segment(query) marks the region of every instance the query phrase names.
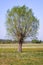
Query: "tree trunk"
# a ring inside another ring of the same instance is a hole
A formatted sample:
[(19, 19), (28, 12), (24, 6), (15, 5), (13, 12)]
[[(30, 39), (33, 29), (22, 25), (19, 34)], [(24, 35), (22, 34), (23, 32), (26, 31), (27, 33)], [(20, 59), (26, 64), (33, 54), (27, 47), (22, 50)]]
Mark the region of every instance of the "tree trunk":
[(22, 42), (19, 42), (18, 49), (19, 52), (22, 52)]

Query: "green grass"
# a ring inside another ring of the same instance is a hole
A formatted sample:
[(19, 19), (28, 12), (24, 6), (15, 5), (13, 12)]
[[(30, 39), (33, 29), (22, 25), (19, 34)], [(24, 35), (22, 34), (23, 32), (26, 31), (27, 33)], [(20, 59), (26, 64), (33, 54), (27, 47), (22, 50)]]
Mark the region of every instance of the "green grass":
[(20, 54), (17, 50), (17, 48), (0, 48), (0, 65), (43, 65), (43, 48), (23, 48), (21, 53)]

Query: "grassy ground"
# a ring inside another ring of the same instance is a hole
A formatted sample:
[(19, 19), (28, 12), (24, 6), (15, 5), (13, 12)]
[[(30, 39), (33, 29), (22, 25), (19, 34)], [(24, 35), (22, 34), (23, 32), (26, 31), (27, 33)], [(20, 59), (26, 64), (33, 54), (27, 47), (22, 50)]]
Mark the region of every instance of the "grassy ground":
[(23, 48), (21, 53), (18, 53), (17, 48), (2, 48), (1, 46), (0, 51), (0, 65), (43, 65), (43, 48), (39, 47), (41, 48), (36, 47), (38, 48), (35, 47), (34, 49), (33, 47), (31, 48), (32, 47), (28, 48)]

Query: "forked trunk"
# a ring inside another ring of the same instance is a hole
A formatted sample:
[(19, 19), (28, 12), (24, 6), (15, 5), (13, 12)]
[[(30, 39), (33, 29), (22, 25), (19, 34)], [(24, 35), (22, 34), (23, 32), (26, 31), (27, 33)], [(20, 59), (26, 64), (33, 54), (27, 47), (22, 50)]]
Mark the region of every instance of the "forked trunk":
[(19, 52), (22, 52), (22, 42), (19, 42), (18, 49)]

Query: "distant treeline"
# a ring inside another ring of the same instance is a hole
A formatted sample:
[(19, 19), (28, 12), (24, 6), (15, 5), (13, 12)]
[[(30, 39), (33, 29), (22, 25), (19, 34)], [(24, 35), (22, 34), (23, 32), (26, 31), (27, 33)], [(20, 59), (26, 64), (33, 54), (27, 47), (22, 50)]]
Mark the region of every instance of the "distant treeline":
[(12, 43), (17, 42), (15, 41), (10, 40), (0, 39), (0, 44), (3, 43), (3, 44)]
[[(12, 44), (17, 43), (19, 42), (15, 40), (14, 41), (10, 40), (6, 39), (8, 40), (2, 39), (0, 39), (0, 44), (9, 44), (14, 43)], [(24, 43), (43, 43), (43, 41), (39, 40), (34, 40), (30, 41), (24, 41)]]
[(43, 43), (43, 41), (34, 39), (35, 40), (30, 41), (33, 43)]
[[(13, 40), (15, 41), (11, 40), (0, 39), (0, 44), (3, 44), (1, 43), (5, 44), (9, 44), (14, 43), (12, 44), (17, 43), (19, 42), (15, 40)], [(22, 43), (30, 43), (30, 41), (25, 41)]]

